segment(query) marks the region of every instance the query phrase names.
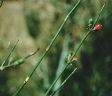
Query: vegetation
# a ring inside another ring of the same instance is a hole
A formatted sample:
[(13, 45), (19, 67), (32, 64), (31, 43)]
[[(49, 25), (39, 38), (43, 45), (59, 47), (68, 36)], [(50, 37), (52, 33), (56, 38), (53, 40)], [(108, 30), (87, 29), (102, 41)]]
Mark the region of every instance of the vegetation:
[[(112, 61), (111, 54), (112, 54), (111, 47), (111, 35), (112, 37), (111, 27), (112, 23), (110, 22), (112, 19), (112, 13), (111, 9), (112, 9), (111, 5), (112, 1), (107, 1), (107, 0), (103, 2), (100, 0), (96, 3), (98, 4), (92, 3), (96, 1), (90, 0), (89, 2), (82, 0), (78, 0), (78, 2), (71, 0), (61, 0), (63, 1), (47, 0), (48, 1), (43, 0), (39, 2), (38, 0), (28, 0), (21, 3), (24, 4), (24, 15), (25, 13), (28, 29), (27, 35), (29, 39), (24, 42), (33, 41), (32, 45), (33, 47), (27, 46), (23, 48), (27, 49), (21, 49), (25, 45), (20, 45), (22, 47), (19, 47), (19, 42), (22, 40), (22, 36), (25, 36), (26, 33), (22, 33), (20, 39), (16, 43), (16, 38), (9, 38), (7, 41), (0, 39), (1, 43), (0, 46), (1, 52), (0, 56), (1, 70), (0, 77), (2, 78), (0, 81), (0, 95), (3, 96), (12, 96), (10, 95), (17, 96), (15, 95), (26, 96), (53, 96), (55, 93), (55, 96), (97, 96), (112, 96), (111, 88), (112, 84), (112, 80), (111, 61)], [(9, 42), (7, 46), (11, 51), (6, 52), (7, 48), (3, 46), (8, 40), (14, 41), (13, 44)], [(4, 31), (2, 29), (5, 28), (0, 26), (1, 36), (10, 36), (10, 34), (2, 35)], [(31, 50), (31, 48), (39, 50), (38, 51), (28, 54), (27, 50)], [(6, 2), (1, 1), (1, 11), (3, 7), (4, 7)], [(2, 16), (4, 12), (2, 10), (0, 14), (0, 20), (2, 20)], [(60, 23), (63, 22), (56, 34), (55, 33)], [(12, 34), (13, 36), (17, 34), (19, 29)], [(10, 60), (13, 53), (14, 55), (14, 60)], [(36, 52), (38, 56), (31, 56), (35, 54)], [(18, 58), (20, 58), (23, 57), (23, 58), (18, 61)], [(25, 62), (26, 64), (20, 65), (20, 64)], [(21, 66), (16, 67), (17, 64)], [(18, 51), (15, 50), (20, 50), (20, 54)], [(31, 80), (28, 79), (32, 76)], [(27, 58), (30, 60), (27, 62)], [(35, 62), (37, 64), (31, 64)], [(66, 16), (67, 12), (69, 14)], [(27, 77), (24, 79), (25, 75)], [(72, 4), (76, 3), (76, 5)], [(1, 25), (3, 21), (1, 21)], [(24, 85), (26, 85), (24, 89)], [(7, 55), (5, 54), (10, 53)], [(103, 30), (102, 28), (103, 25)], [(3, 38), (5, 37), (0, 37)], [(68, 59), (67, 57), (68, 54)]]

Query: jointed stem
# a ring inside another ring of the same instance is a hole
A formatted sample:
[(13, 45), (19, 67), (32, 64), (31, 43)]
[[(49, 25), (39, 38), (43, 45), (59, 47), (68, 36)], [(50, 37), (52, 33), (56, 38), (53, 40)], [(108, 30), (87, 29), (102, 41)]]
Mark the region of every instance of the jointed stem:
[(47, 91), (45, 95), (46, 96), (47, 96), (51, 89), (57, 81), (62, 75), (62, 74), (66, 68), (67, 68), (69, 64), (66, 64), (65, 66), (58, 77), (55, 79)]
[[(99, 13), (93, 25), (91, 30), (88, 31), (83, 39), (82, 39), (77, 48), (73, 53), (73, 55), (71, 57), (69, 62), (72, 62), (73, 59), (81, 46), (87, 37), (90, 33), (91, 31), (94, 27), (94, 26), (99, 18), (103, 9), (105, 5), (105, 2)], [(49, 88), (45, 95), (46, 96), (47, 96), (49, 92), (54, 85), (60, 77), (69, 64), (67, 63), (58, 77), (57, 77)]]
[[(12, 64), (3, 66), (4, 65), (0, 66), (3, 68), (1, 68), (2, 70), (5, 69), (15, 66), (16, 66), (20, 65), (24, 63), (26, 59), (35, 54), (39, 49), (39, 48), (33, 53), (31, 53), (24, 57), (18, 60), (17, 60), (13, 63)], [(5, 61), (6, 61), (6, 60), (5, 59)]]
[[(51, 89), (57, 81), (61, 76), (65, 69), (67, 68), (68, 64), (66, 64), (59, 76), (56, 78), (47, 91), (45, 95), (46, 96), (47, 96), (47, 95)], [(63, 23), (61, 24), (64, 24), (71, 14), (74, 10), (79, 4), (82, 0), (79, 0), (76, 4), (68, 14), (65, 19)]]
[[(49, 88), (45, 95), (46, 96), (47, 96), (47, 95), (51, 89), (57, 81), (62, 75), (62, 74), (64, 71), (68, 66), (69, 65), (71, 65), (67, 63), (58, 77), (57, 77)], [(71, 62), (73, 58), (76, 54), (82, 44), (88, 35), (89, 35), (90, 31), (87, 32), (87, 33), (80, 43), (76, 50), (73, 54), (71, 58), (70, 57), (70, 62)]]
[[(56, 39), (57, 38), (59, 34), (66, 22), (69, 17), (74, 10), (82, 0), (79, 0), (77, 3), (72, 9), (66, 17), (60, 27), (56, 33), (56, 34), (53, 39), (52, 39), (50, 43), (43, 54), (42, 55), (39, 60), (29, 74), (26, 78), (23, 84), (22, 83), (22, 87), (21, 85), (20, 87), (13, 96), (17, 96), (24, 86), (28, 81), (33, 74), (40, 63), (47, 53)], [(66, 68), (66, 67), (69, 65), (66, 65), (65, 70)]]
[(89, 30), (85, 36), (79, 44), (79, 45), (73, 54), (70, 59), (70, 61), (74, 58), (77, 52), (84, 41), (89, 34), (91, 32), (99, 18), (102, 12), (104, 7), (105, 7), (106, 1), (105, 1), (99, 13), (94, 22), (92, 28), (91, 26), (91, 30)]
[(52, 96), (64, 85), (69, 78), (73, 75), (77, 68), (75, 68), (69, 75), (61, 84), (60, 87), (55, 90), (50, 96)]
[[(77, 4), (76, 4), (68, 14), (61, 25), (53, 39), (52, 39), (50, 43), (43, 54), (42, 55), (39, 60), (29, 74), (26, 78), (23, 84), (22, 83), (22, 87), (21, 85), (20, 87), (13, 96), (17, 96), (24, 86), (28, 81), (33, 74), (40, 63), (47, 53), (56, 39), (58, 36), (61, 30), (69, 17), (74, 10), (79, 4), (82, 0), (78, 0)], [(73, 54), (70, 59), (70, 63), (78, 51), (84, 41), (91, 31), (99, 18), (99, 16), (100, 16), (103, 9), (105, 5), (105, 2), (102, 8), (95, 21), (93, 25), (91, 30), (87, 32), (87, 33), (83, 39), (81, 41), (78, 46), (76, 50)], [(67, 63), (60, 74), (54, 81), (49, 88), (45, 95), (46, 96), (47, 96), (49, 92), (54, 85), (60, 77), (69, 64)]]
[(1, 66), (3, 66), (7, 61), (14, 50), (19, 40), (18, 40), (9, 53), (6, 58), (3, 62)]

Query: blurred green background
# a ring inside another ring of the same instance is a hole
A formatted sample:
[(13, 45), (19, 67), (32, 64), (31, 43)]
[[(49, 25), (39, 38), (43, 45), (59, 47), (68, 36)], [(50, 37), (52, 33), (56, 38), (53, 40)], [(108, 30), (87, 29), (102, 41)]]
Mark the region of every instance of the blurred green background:
[[(14, 44), (19, 38), (19, 43), (11, 56), (8, 63), (11, 63), (20, 58), (25, 56), (30, 53), (35, 51), (37, 47), (41, 49), (33, 56), (26, 60), (26, 61), (23, 65), (5, 70), (0, 71), (0, 96), (12, 96), (17, 89), (23, 84), (24, 80), (39, 59), (58, 29), (65, 17), (75, 4), (76, 4), (77, 0), (4, 0), (3, 6), (0, 9), (0, 63), (2, 63)], [(65, 71), (61, 78), (51, 91), (51, 94), (60, 84), (72, 71), (76, 67), (78, 68), (74, 75), (72, 76), (55, 96), (112, 96), (112, 41), (112, 0), (107, 0), (106, 5), (102, 13), (100, 18), (97, 23), (101, 23), (103, 26), (103, 30), (99, 31), (92, 32), (87, 38), (76, 55), (78, 61), (73, 63), (73, 65), (68, 67)], [(87, 31), (88, 20), (91, 18), (95, 19), (101, 8), (104, 3), (104, 0), (83, 0), (80, 4), (76, 9), (68, 20), (52, 47), (39, 66), (36, 71), (20, 93), (19, 96), (43, 96), (55, 78), (60, 72), (67, 61), (67, 55), (70, 51), (74, 51), (82, 38), (83, 38)]]

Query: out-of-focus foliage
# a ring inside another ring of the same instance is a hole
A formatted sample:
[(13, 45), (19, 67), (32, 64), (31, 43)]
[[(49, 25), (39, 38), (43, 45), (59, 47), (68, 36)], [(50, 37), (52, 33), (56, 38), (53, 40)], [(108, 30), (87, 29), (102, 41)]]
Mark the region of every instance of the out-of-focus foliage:
[[(38, 46), (40, 49), (37, 56), (32, 58), (23, 65), (19, 66), (18, 68), (14, 68), (2, 71), (1, 70), (0, 77), (0, 96), (9, 96), (13, 94), (19, 87), (23, 82), (25, 78), (35, 64), (38, 59), (45, 50), (51, 40), (55, 34), (57, 30), (63, 21), (66, 15), (76, 2), (76, 0), (23, 0), (25, 2), (20, 2), (21, 0), (7, 0), (8, 2), (5, 2), (0, 10), (1, 11), (0, 16), (0, 21), (1, 19), (0, 26), (0, 63), (2, 63), (8, 51), (6, 47), (6, 42), (10, 41), (14, 43), (18, 37), (21, 38), (20, 43), (17, 48), (13, 53), (14, 55), (14, 59), (16, 59), (26, 55), (32, 49), (36, 49)], [(111, 52), (112, 47), (111, 40), (112, 33), (111, 29), (112, 23), (112, 0), (107, 0), (106, 6), (104, 10), (98, 23), (101, 23), (103, 26), (103, 30), (101, 31), (92, 32), (84, 43), (80, 50), (76, 55), (78, 61), (76, 62), (65, 71), (62, 77), (63, 81), (75, 67), (79, 67), (76, 72), (62, 88), (59, 93), (59, 96), (111, 96), (112, 94), (111, 88), (112, 84), (112, 64), (111, 66), (112, 58), (112, 50)], [(60, 58), (60, 55), (62, 51), (62, 44), (65, 36), (68, 34), (70, 35), (70, 41), (68, 45), (70, 51), (74, 51), (77, 45), (83, 37), (87, 30), (87, 23), (90, 18), (94, 20), (96, 16), (100, 10), (105, 0), (82, 0), (82, 2), (74, 12), (66, 24), (63, 29), (50, 51), (44, 59), (29, 82), (23, 89), (20, 93), (20, 96), (43, 96), (46, 91), (55, 78), (56, 72)], [(10, 9), (9, 14), (10, 21), (7, 17), (6, 19), (7, 15), (4, 11)], [(5, 9), (5, 7), (9, 2), (14, 5), (11, 5)], [(10, 18), (17, 14), (15, 18)], [(18, 6), (21, 10), (16, 9)], [(22, 13), (22, 16), (17, 13)], [(19, 3), (22, 3), (20, 7)], [(15, 8), (15, 11), (11, 10)], [(19, 22), (23, 20), (25, 22)], [(24, 18), (20, 18), (23, 16)], [(25, 26), (22, 24), (26, 24)]]

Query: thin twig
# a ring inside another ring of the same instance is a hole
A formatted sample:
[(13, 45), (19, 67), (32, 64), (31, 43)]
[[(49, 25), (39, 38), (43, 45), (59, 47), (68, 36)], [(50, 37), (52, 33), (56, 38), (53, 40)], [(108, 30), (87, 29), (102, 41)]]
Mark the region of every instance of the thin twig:
[(94, 27), (100, 16), (106, 4), (106, 1), (105, 1), (101, 9), (94, 22), (92, 28), (91, 26), (91, 30), (88, 31), (86, 35), (79, 44), (79, 45), (75, 51), (74, 53), (73, 51), (73, 54), (70, 59), (70, 63), (75, 56), (80, 47), (86, 38), (89, 34), (94, 28)]
[[(78, 2), (69, 13), (64, 20), (57, 32), (53, 39), (52, 39), (50, 43), (43, 54), (42, 55), (39, 60), (29, 74), (24, 81), (25, 82), (21, 85), (23, 86), (20, 86), (20, 87), (15, 93), (13, 96), (17, 96), (24, 86), (28, 81), (35, 71), (38, 66), (45, 56), (51, 47), (54, 42), (58, 36), (61, 30), (65, 24), (67, 20), (71, 14), (77, 6), (82, 0), (79, 0)], [(45, 95), (46, 96), (47, 96), (49, 92), (56, 82), (60, 77), (65, 69), (66, 69), (69, 64), (67, 63), (60, 74), (59, 77), (56, 78), (47, 91)], [(91, 31), (88, 31), (84, 38), (82, 40), (79, 44), (79, 45), (76, 50), (73, 54), (70, 59), (70, 63), (74, 57), (82, 44)], [(95, 22), (94, 23), (92, 28), (93, 28), (99, 17), (103, 9), (102, 9), (98, 15), (98, 17), (97, 17)]]
[(60, 90), (60, 89), (66, 82), (69, 78), (73, 75), (77, 68), (75, 68), (69, 75), (61, 84), (60, 87), (55, 90), (50, 96), (53, 96), (56, 92)]
[(3, 66), (7, 61), (14, 50), (16, 46), (19, 41), (18, 39), (16, 43), (17, 44), (15, 44), (9, 53), (6, 58), (3, 62), (1, 66)]
[[(77, 48), (73, 53), (73, 54), (68, 62), (72, 62), (73, 59), (81, 46), (89, 34), (90, 34), (91, 30), (89, 30), (86, 34), (84, 38), (82, 39)], [(46, 93), (45, 96), (47, 96), (47, 95), (51, 89), (57, 81), (61, 76), (64, 71), (68, 66), (69, 65), (71, 64), (67, 63), (60, 74), (54, 81)], [(94, 26), (99, 18), (103, 9), (105, 5), (105, 2), (99, 13), (92, 27), (93, 29), (94, 27)]]
[(20, 65), (24, 63), (26, 59), (35, 54), (36, 54), (36, 52), (40, 49), (38, 48), (35, 52), (31, 53), (24, 57), (14, 62), (13, 64), (0, 67), (1, 70), (5, 69), (16, 66)]
[[(66, 22), (69, 17), (74, 10), (77, 6), (82, 0), (79, 0), (78, 2), (72, 9), (66, 17), (61, 25), (53, 38), (48, 46), (45, 51), (42, 55), (39, 60), (31, 71), (26, 78), (24, 82), (20, 87), (15, 93), (13, 96), (17, 96), (24, 86), (28, 81), (29, 79), (33, 74), (40, 63), (48, 52), (51, 47), (56, 39), (57, 39), (58, 36)], [(68, 65), (67, 64), (67, 66), (68, 66)]]
[[(49, 92), (54, 85), (61, 76), (64, 71), (68, 66), (70, 64), (66, 64), (64, 68), (63, 68), (61, 73), (60, 74), (53, 82), (45, 94), (45, 96), (47, 96)], [(64, 22), (69, 18), (71, 14), (74, 10), (75, 8), (76, 10), (76, 8), (82, 0), (78, 0), (78, 2), (76, 4), (68, 14), (65, 19)]]

